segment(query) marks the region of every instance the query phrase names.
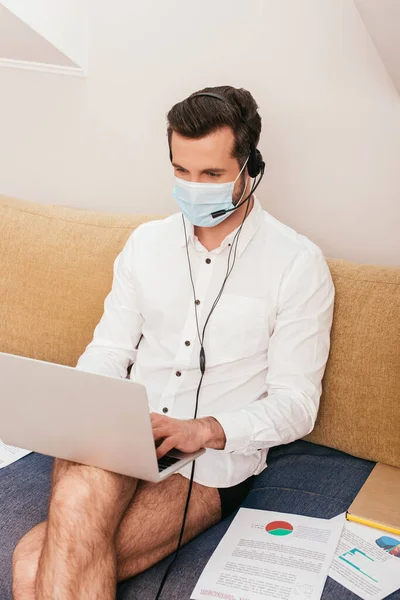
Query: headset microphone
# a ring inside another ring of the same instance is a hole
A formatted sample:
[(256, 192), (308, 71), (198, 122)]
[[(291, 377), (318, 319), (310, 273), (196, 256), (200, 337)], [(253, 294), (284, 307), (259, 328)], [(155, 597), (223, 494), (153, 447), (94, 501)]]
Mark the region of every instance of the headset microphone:
[(261, 181), (264, 175), (265, 165), (264, 161), (262, 161), (262, 165), (260, 167), (260, 176), (257, 182), (252, 187), (249, 194), (240, 202), (232, 208), (228, 209), (222, 209), (214, 212), (210, 214), (213, 218), (217, 218), (225, 214), (236, 210), (241, 207), (244, 203), (248, 202), (254, 192), (257, 188)]

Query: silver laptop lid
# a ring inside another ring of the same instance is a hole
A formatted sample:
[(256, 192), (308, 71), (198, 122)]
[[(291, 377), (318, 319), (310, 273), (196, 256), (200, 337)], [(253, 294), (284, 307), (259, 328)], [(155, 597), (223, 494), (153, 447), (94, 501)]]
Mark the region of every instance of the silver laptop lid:
[(159, 481), (159, 476), (145, 387), (130, 380), (94, 374), (70, 367), (0, 352), (0, 438), (7, 444), (105, 469), (146, 480)]

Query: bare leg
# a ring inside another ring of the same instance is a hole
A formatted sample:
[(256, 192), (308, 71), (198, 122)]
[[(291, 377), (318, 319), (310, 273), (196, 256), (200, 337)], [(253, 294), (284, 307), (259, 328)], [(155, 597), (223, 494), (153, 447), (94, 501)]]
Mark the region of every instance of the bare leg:
[(124, 513), (136, 490), (137, 480), (97, 468), (66, 461), (56, 461), (53, 473), (53, 481), (47, 525), (47, 530), (39, 563), (36, 581), (36, 600), (111, 600), (115, 599), (116, 583), (116, 558), (114, 537)]
[[(117, 580), (121, 581), (129, 578), (149, 568), (176, 550), (182, 523), (183, 515), (189, 484), (189, 480), (177, 473), (159, 483), (139, 482), (138, 489), (123, 518), (117, 532), (116, 539), (117, 565)], [(221, 520), (220, 498), (217, 488), (206, 487), (194, 482), (190, 501), (183, 540), (183, 545), (207, 529)]]
[(25, 534), (15, 548), (13, 556), (13, 562), (12, 593), (14, 600), (36, 600), (35, 585), (39, 561), (43, 546), (47, 528), (47, 520), (38, 524)]
[[(119, 525), (115, 538), (115, 545), (117, 560), (117, 580), (122, 581), (148, 568), (175, 550), (178, 540), (188, 486), (188, 480), (177, 474), (157, 484), (140, 481), (135, 496), (131, 501)], [(37, 600), (34, 590), (37, 568), (47, 522), (45, 521), (34, 528), (21, 539), (14, 554), (13, 581), (14, 600)], [(215, 488), (208, 488), (194, 483), (185, 530), (184, 544), (221, 519), (219, 495)], [(29, 570), (26, 569), (26, 550), (30, 550)], [(18, 582), (25, 594), (16, 595)], [(95, 598), (90, 591), (88, 596), (81, 596), (81, 598)], [(32, 547), (32, 536), (36, 539), (34, 551)]]

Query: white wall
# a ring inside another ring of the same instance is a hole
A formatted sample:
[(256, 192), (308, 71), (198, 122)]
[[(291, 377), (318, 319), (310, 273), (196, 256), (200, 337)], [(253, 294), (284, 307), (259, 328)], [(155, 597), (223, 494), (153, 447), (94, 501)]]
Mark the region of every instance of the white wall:
[(175, 210), (165, 131), (166, 114), (171, 105), (197, 89), (209, 85), (229, 84), (250, 89), (259, 104), (264, 123), (260, 147), (269, 166), (265, 180), (258, 195), (266, 209), (318, 243), (327, 255), (373, 263), (400, 264), (400, 99), (351, 0), (204, 0), (195, 3), (184, 0), (147, 0), (143, 2), (91, 0), (89, 12), (90, 34), (88, 79), (6, 69), (0, 70), (0, 192), (32, 200), (114, 212), (168, 213)]

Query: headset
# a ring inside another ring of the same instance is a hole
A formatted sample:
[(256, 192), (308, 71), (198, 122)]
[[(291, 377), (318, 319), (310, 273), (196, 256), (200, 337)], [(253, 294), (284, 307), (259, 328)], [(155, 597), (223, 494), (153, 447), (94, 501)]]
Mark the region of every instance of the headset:
[[(183, 227), (186, 243), (186, 249), (189, 272), (193, 296), (194, 307), (197, 332), (200, 345), (199, 363), (200, 373), (201, 374), (196, 393), (195, 409), (193, 419), (197, 419), (199, 396), (206, 368), (206, 357), (204, 347), (204, 340), (206, 328), (211, 316), (215, 309), (220, 299), (228, 279), (233, 269), (235, 263), (238, 244), (243, 225), (248, 214), (249, 204), (247, 204), (243, 219), (233, 239), (229, 252), (225, 277), (204, 324), (202, 331), (200, 331), (196, 301), (196, 294), (189, 252), (187, 234), (185, 220), (182, 214)], [(264, 176), (265, 167), (265, 163), (260, 152), (255, 146), (253, 139), (250, 144), (250, 150), (247, 165), (248, 174), (254, 180), (248, 195), (235, 206), (230, 209), (219, 210), (211, 213), (212, 217), (216, 218), (226, 213), (236, 210), (245, 203), (249, 201)], [(192, 488), (195, 464), (193, 460), (188, 492), (183, 517), (177, 549), (174, 557), (165, 572), (158, 591), (155, 600), (159, 600), (163, 588), (172, 566), (176, 559), (181, 547)], [(211, 92), (199, 92), (189, 97), (188, 100), (201, 96), (207, 96), (212, 97), (233, 106), (226, 98), (219, 94)], [(169, 143), (169, 152), (170, 160), (172, 163), (172, 151)], [(247, 124), (246, 120), (242, 119), (243, 123)], [(231, 265), (231, 258), (233, 252), (233, 259)]]

